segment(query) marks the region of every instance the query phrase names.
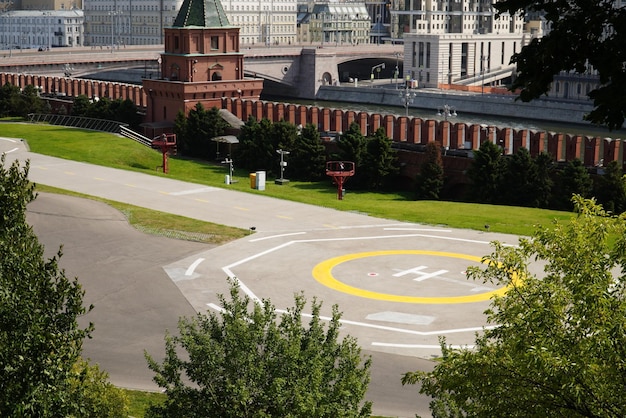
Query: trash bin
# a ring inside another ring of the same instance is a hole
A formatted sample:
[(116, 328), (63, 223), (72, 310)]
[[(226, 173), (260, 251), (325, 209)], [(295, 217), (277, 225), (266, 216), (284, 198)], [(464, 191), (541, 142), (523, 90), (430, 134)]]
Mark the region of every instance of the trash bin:
[(256, 189), (257, 188), (256, 179), (256, 173), (250, 173), (249, 176), (250, 182), (250, 186), (252, 189)]
[(256, 174), (256, 189), (259, 190), (265, 190), (266, 172), (264, 171), (257, 171)]
[(225, 184), (230, 184), (230, 175), (225, 175)]

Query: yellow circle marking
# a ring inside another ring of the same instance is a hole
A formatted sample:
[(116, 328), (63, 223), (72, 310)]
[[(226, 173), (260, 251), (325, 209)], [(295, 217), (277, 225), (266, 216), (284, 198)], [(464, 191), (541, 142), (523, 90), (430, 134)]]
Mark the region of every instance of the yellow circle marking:
[(332, 269), (342, 263), (353, 260), (369, 257), (391, 255), (401, 255), (408, 254), (455, 258), (481, 263), (481, 258), (474, 256), (456, 253), (415, 250), (391, 250), (387, 251), (378, 251), (349, 254), (329, 259), (318, 264), (314, 267), (312, 273), (314, 278), (322, 284), (332, 289), (345, 293), (366, 298), (380, 300), (396, 302), (422, 304), (450, 304), (479, 302), (488, 300), (495, 295), (503, 295), (506, 291), (508, 287), (503, 287), (493, 291), (471, 295), (451, 297), (420, 297), (390, 294), (375, 292), (358, 288), (345, 284), (333, 277), (332, 273)]

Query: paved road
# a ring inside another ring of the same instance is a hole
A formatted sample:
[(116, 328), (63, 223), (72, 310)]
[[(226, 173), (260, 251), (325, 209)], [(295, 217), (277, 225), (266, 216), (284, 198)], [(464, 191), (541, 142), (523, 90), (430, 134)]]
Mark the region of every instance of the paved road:
[(43, 195), (29, 207), (29, 218), (51, 252), (64, 242), (68, 274), (79, 276), (87, 291), (87, 301), (97, 306), (87, 318), (97, 324), (94, 339), (85, 344), (85, 353), (108, 371), (114, 384), (145, 389), (154, 388), (143, 359), (143, 349), (155, 354), (162, 353), (164, 329), (175, 329), (177, 317), (216, 308), (217, 294), (227, 292), (226, 276), (238, 276), (251, 298), (270, 298), (279, 310), (292, 305), (294, 292), (304, 291), (308, 298), (317, 297), (325, 303), (322, 314), (329, 314), (331, 305), (337, 303), (344, 314), (343, 330), (357, 338), (367, 354), (373, 355), (372, 383), (367, 397), (374, 401), (374, 413), (399, 416), (428, 415), (427, 399), (417, 395), (416, 387), (402, 388), (398, 380), (404, 371), (433, 367), (427, 359), (439, 356), (438, 337), (444, 334), (451, 345), (471, 345), (475, 331), (485, 325), (482, 313), (487, 306), (486, 297), (497, 289), (467, 282), (464, 268), (478, 263), (479, 257), (489, 252), (489, 240), (516, 243), (516, 237), (474, 231), (445, 229), (373, 218), (365, 215), (288, 202), (262, 196), (180, 182), (160, 176), (152, 176), (67, 161), (31, 153), (21, 141), (0, 138), (0, 152), (8, 152), (8, 160), (31, 160), (31, 181), (194, 218), (243, 228), (256, 227), (256, 232), (242, 239), (217, 247), (146, 236), (127, 226), (120, 214), (101, 204), (73, 198)]

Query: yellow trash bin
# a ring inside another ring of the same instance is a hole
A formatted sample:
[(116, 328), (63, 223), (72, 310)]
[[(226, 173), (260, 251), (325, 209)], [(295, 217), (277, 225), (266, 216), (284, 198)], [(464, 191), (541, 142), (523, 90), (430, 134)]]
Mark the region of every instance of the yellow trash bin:
[(250, 182), (250, 186), (252, 189), (256, 189), (256, 173), (251, 173), (249, 174)]

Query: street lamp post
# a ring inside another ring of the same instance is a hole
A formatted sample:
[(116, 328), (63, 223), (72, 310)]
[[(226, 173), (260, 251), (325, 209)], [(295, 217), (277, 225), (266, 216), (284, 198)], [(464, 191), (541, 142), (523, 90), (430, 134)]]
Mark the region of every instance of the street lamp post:
[(482, 57), (481, 55), (481, 74), (482, 78), (481, 85), (481, 95), (484, 95), (484, 86), (485, 66), (485, 62), (488, 58), (488, 57), (483, 55)]
[(291, 154), (289, 153), (291, 152), (280, 149), (276, 150), (276, 151), (280, 156), (280, 178), (275, 180), (275, 184), (283, 185), (284, 184), (289, 183), (289, 180), (285, 179), (284, 176), (284, 170), (287, 165), (287, 161), (284, 161), (284, 156)]
[(443, 116), (445, 121), (448, 121), (449, 116), (450, 117), (455, 117), (457, 116), (456, 109), (453, 107), (446, 104), (439, 108), (438, 109), (438, 116)]
[(399, 58), (401, 54), (402, 53), (396, 52), (395, 51), (396, 63), (394, 75), (395, 81), (395, 88), (398, 89), (398, 85), (399, 69)]
[(412, 91), (409, 87), (408, 82), (405, 86), (404, 90), (401, 92), (399, 96), (405, 108), (405, 116), (408, 117), (408, 114), (409, 104), (413, 103), (416, 93)]

